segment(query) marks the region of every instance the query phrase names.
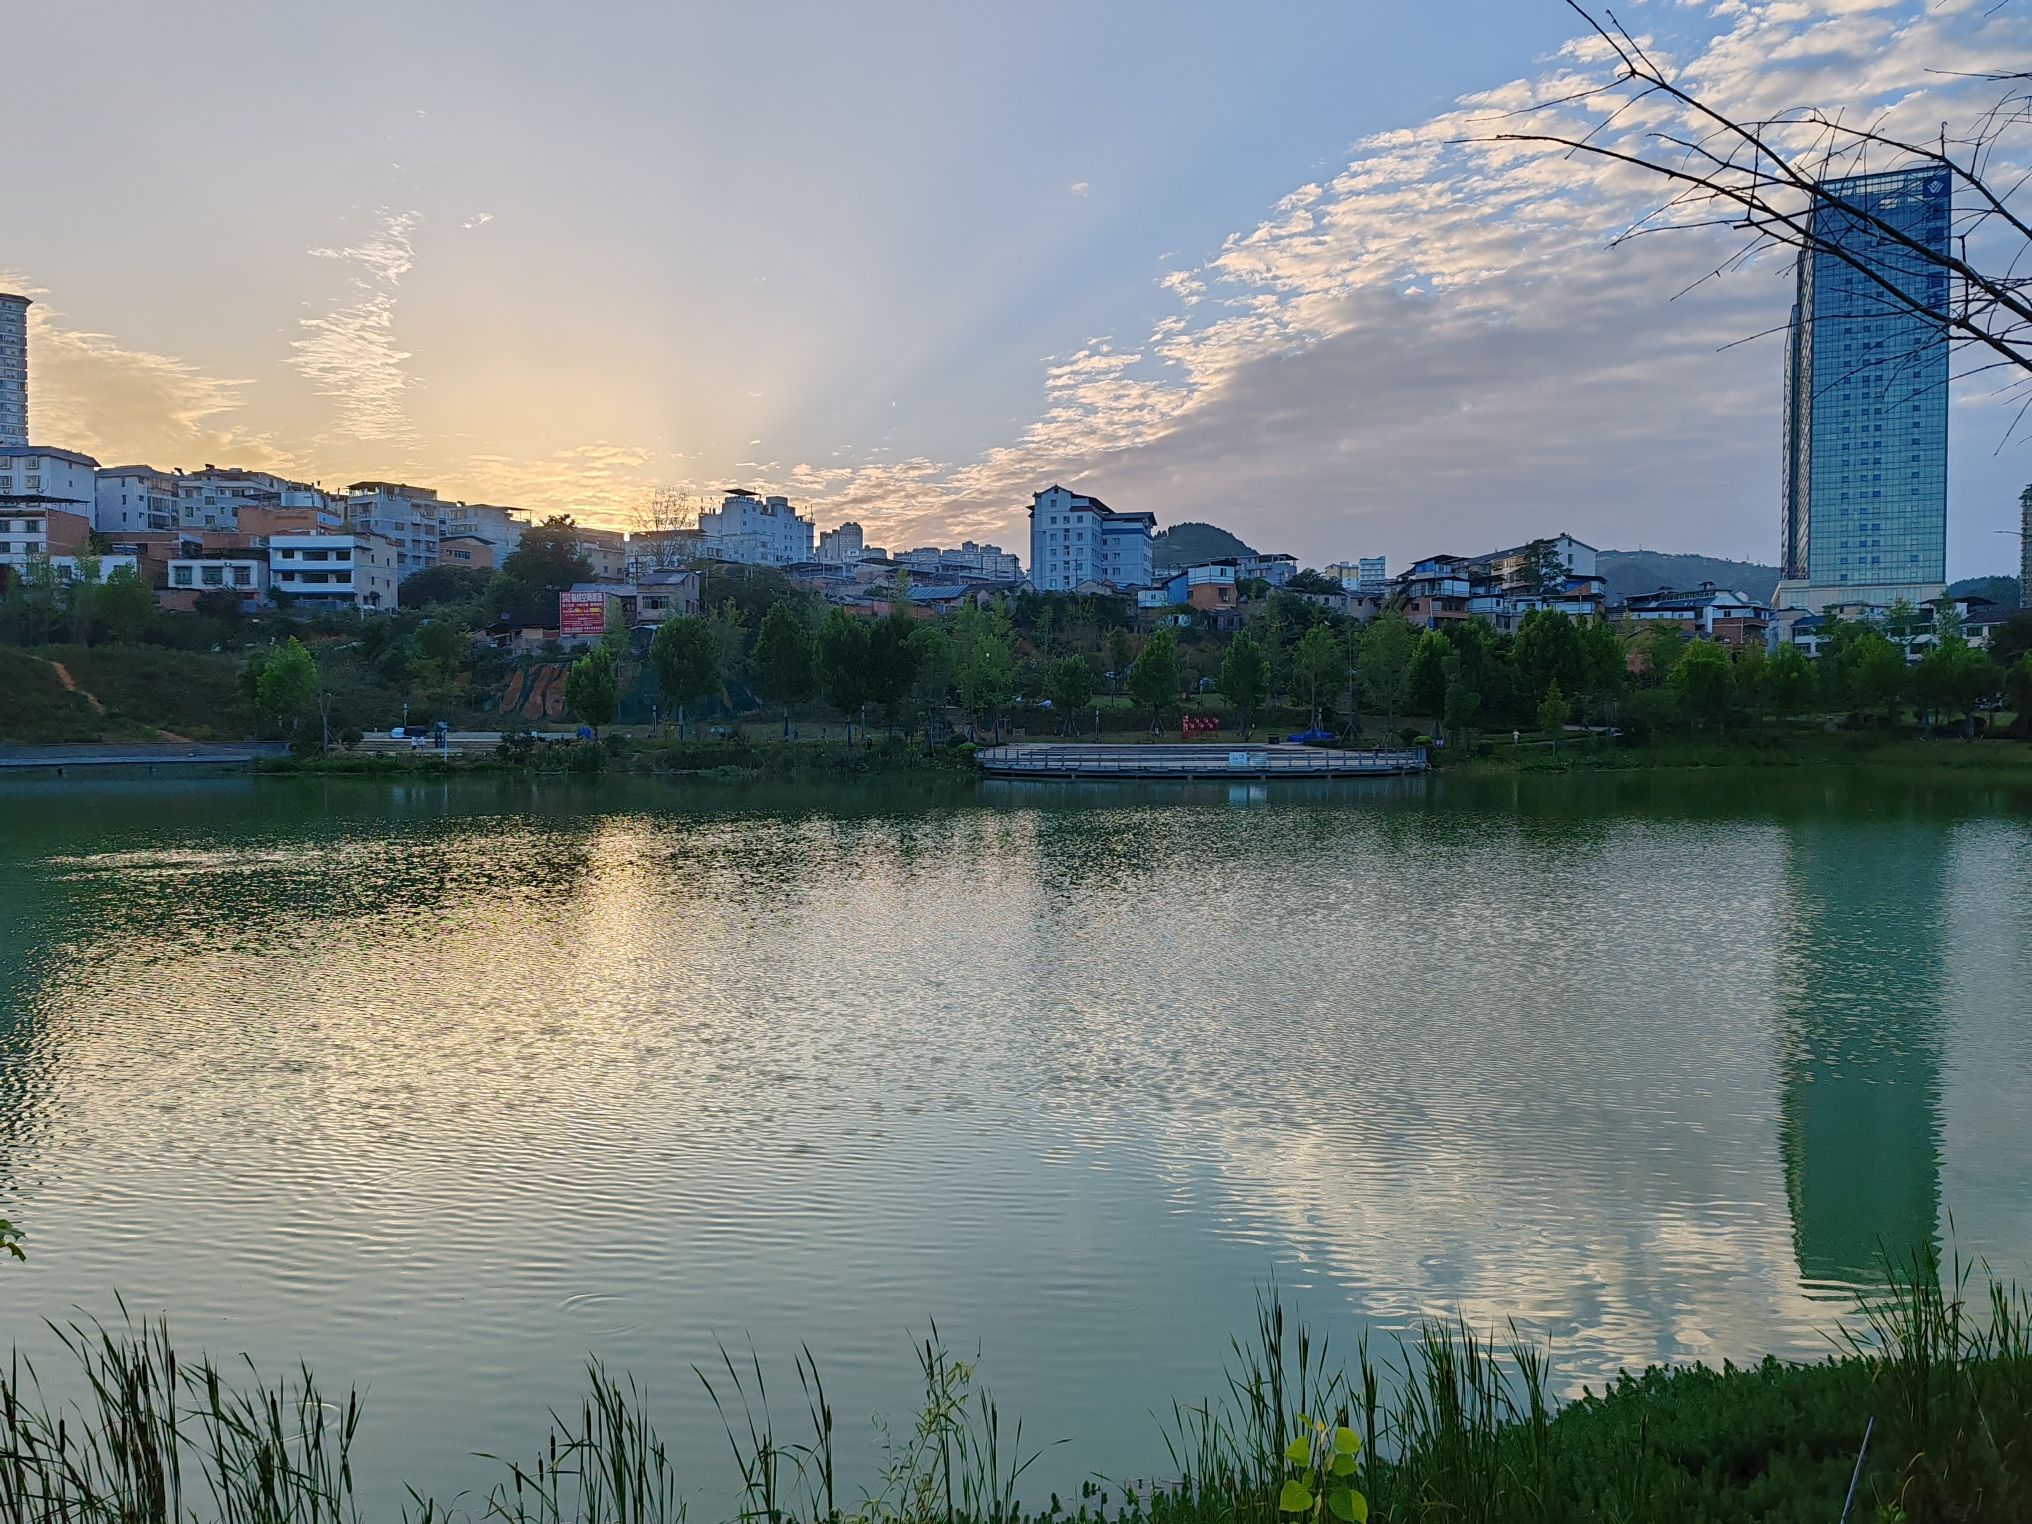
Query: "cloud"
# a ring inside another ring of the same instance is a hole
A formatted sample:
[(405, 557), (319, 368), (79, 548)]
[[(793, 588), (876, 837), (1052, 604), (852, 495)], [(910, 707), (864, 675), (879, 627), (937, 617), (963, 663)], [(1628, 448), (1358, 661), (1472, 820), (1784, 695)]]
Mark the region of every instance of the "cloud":
[(32, 282), (0, 273), (0, 287), (39, 298), (29, 314), (32, 439), (89, 454), (110, 465), (143, 462), (194, 467), (230, 459), (258, 469), (292, 470), (298, 459), (269, 435), (248, 429), (240, 416), (249, 382), (215, 376), (181, 359), (123, 345), (107, 334), (69, 327), (61, 310), (49, 306)]
[(394, 342), (393, 324), (398, 288), (416, 258), (410, 235), (421, 220), (417, 212), (377, 212), (377, 228), (358, 242), (344, 247), (310, 249), (311, 255), (350, 267), (349, 298), (322, 315), (300, 319), (305, 336), (292, 341), (289, 363), (310, 381), (319, 394), (336, 402), (337, 430), (357, 441), (413, 447), (419, 439), (404, 410), (404, 397), (410, 381), (403, 364), (412, 356)]
[(539, 515), (566, 513), (595, 526), (626, 527), (652, 481), (656, 455), (642, 447), (598, 441), (560, 450), (545, 458), (535, 460), (499, 454), (477, 454), (466, 457), (449, 475), (455, 478), (443, 487), (448, 495), (523, 509)]
[[(1650, 536), (1693, 548), (1769, 552), (1776, 531), (1779, 358), (1776, 343), (1723, 347), (1785, 321), (1789, 262), (1773, 256), (1675, 297), (1743, 245), (1735, 235), (1683, 232), (1616, 245), (1616, 236), (1661, 202), (1660, 182), (1632, 169), (1493, 138), (1510, 113), (1607, 77), (1600, 41), (1583, 36), (1551, 58), (1539, 75), (1473, 93), (1430, 121), (1366, 138), (1338, 173), (1296, 188), (1195, 267), (1169, 270), (1157, 283), (1179, 303), (1137, 344), (1083, 346), (1046, 363), (1043, 412), (1019, 437), (972, 460), (894, 481), (872, 466), (837, 481), (838, 498), (874, 527), (949, 521), (957, 532), (1016, 535), (1030, 492), (1056, 479), (1173, 519), (1208, 517), (1317, 557), (1390, 547), (1396, 553), (1475, 548), (1543, 528), (1567, 528), (1605, 544)], [(1747, 0), (1714, 8), (1677, 64), (1682, 78), (1719, 105), (1762, 117), (1805, 104), (1850, 111), (1921, 138), (1941, 121), (1968, 122), (1993, 103), (2000, 87), (1956, 76), (2032, 64), (2032, 42), (2017, 21), (1965, 0)], [(1599, 102), (1573, 104), (1532, 119), (1538, 126), (1639, 136), (1672, 123), (1659, 101), (1606, 122)], [(870, 498), (886, 488), (910, 493), (892, 506)]]
[(494, 220), (494, 214), (487, 211), (480, 211), (460, 224), (462, 229), (471, 230), (482, 226)]
[(1068, 187), (1068, 193), (1075, 196), (1084, 197), (1090, 193), (1090, 184), (1084, 180), (1075, 182)]

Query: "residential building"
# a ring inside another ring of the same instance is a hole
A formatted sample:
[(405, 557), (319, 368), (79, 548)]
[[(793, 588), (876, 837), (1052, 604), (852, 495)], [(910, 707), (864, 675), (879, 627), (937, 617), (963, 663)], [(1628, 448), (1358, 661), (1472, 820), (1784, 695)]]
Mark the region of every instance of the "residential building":
[(494, 543), (479, 535), (447, 533), (441, 536), (439, 543), (439, 564), (486, 570), (497, 566)]
[(247, 550), (217, 552), (173, 558), (168, 563), (168, 582), (163, 595), (164, 607), (193, 607), (196, 597), (208, 592), (232, 591), (248, 604), (264, 601), (271, 576), (268, 551)]
[(821, 532), (818, 537), (817, 557), (820, 562), (831, 565), (851, 564), (862, 559), (865, 546), (863, 526), (853, 521), (845, 521), (836, 529)]
[(268, 543), (269, 587), (274, 595), (335, 604), (349, 604), (364, 610), (391, 610), (397, 606), (399, 582), (405, 573), (401, 548), (396, 542), (374, 534), (343, 533), (276, 535)]
[(27, 356), (26, 316), (30, 298), (0, 292), (0, 449), (28, 446)]
[(1295, 577), (1299, 569), (1296, 556), (1285, 553), (1270, 553), (1239, 558), (1237, 564), (1239, 575), (1244, 580), (1260, 580), (1275, 588), (1283, 587)]
[(443, 507), (435, 490), (396, 483), (365, 481), (348, 486), (348, 526), (357, 534), (379, 538), (393, 545), (399, 578), (438, 564), (442, 529)]
[(1021, 562), (1017, 556), (992, 545), (981, 545), (969, 540), (956, 549), (926, 547), (899, 554), (895, 563), (913, 576), (935, 579), (1013, 584), (1022, 580)]
[(281, 505), (285, 493), (313, 491), (307, 486), (269, 473), (233, 468), (221, 468), (208, 464), (197, 472), (174, 476), (179, 528), (229, 532), (237, 528), (239, 511), (248, 506), (275, 507)]
[(1109, 592), (1151, 587), (1155, 515), (1147, 512), (1117, 512), (1096, 497), (1071, 492), (1056, 484), (1034, 496), (1030, 511), (1031, 582), (1041, 591), (1077, 591), (1087, 584)]
[(1333, 563), (1323, 568), (1324, 574), (1340, 582), (1345, 590), (1368, 595), (1382, 594), (1388, 590), (1389, 583), (1386, 557), (1361, 557), (1357, 561)]
[(2028, 485), (2021, 494), (2020, 501), (2021, 516), (2020, 535), (2020, 608), (2032, 610), (2032, 485)]
[(176, 474), (141, 465), (99, 469), (95, 477), (94, 526), (103, 533), (162, 532), (180, 527)]
[(476, 563), (469, 558), (474, 546), (462, 546), (469, 554), (465, 557), (440, 557), (440, 562), (450, 560), (455, 564), (485, 564), (498, 569), (519, 545), (528, 521), (514, 509), (494, 505), (453, 502), (442, 504), (440, 519), (440, 539), (457, 538), (482, 541), (489, 549), (489, 558), (483, 563)]
[(1872, 174), (1829, 181), (1822, 189), (1856, 211), (1821, 203), (1812, 211), (1815, 248), (1802, 249), (1796, 260), (1794, 300), (1786, 347), (1781, 575), (1775, 601), (1818, 611), (1834, 601), (1923, 602), (1944, 591), (1948, 409), (1948, 338), (1940, 316), (1949, 305), (1948, 275), (1935, 258), (1950, 249), (1952, 177), (1933, 169)]
[(592, 568), (592, 580), (600, 582), (620, 582), (626, 578), (629, 558), (628, 536), (619, 531), (577, 527), (576, 532), (580, 547)]
[(1687, 635), (1707, 638), (1731, 647), (1766, 646), (1774, 612), (1736, 591), (1718, 588), (1710, 581), (1695, 589), (1677, 590), (1662, 588), (1655, 593), (1630, 596), (1618, 611), (1622, 618), (1639, 623), (1667, 622), (1678, 625)]
[[(1240, 563), (1232, 557), (1190, 566), (1174, 574), (1160, 590), (1153, 590), (1160, 604), (1184, 606), (1203, 611), (1235, 608), (1239, 602)], [(1145, 594), (1139, 594), (1139, 606), (1146, 607)]]
[(699, 514), (702, 553), (708, 558), (744, 564), (783, 566), (813, 561), (815, 525), (795, 512), (785, 496), (760, 497), (746, 489), (732, 489), (725, 496), (720, 508)]
[[(1393, 582), (1389, 599), (1412, 623), (1435, 629), (1451, 621), (1485, 618), (1500, 631), (1514, 631), (1529, 613), (1551, 610), (1585, 622), (1602, 617), (1605, 606), (1605, 580), (1593, 571), (1592, 549), (1570, 541), (1578, 554), (1560, 563), (1570, 568), (1550, 586), (1541, 586), (1527, 568), (1531, 557), (1518, 558), (1529, 546), (1477, 557), (1439, 556), (1422, 559)], [(1558, 546), (1565, 536), (1545, 543)]]
[(78, 453), (41, 446), (0, 446), (0, 580), (21, 574), (32, 559), (78, 553), (84, 549), (93, 525), (96, 461)]
[(97, 556), (57, 555), (49, 557), (50, 570), (58, 581), (67, 583), (80, 580), (88, 566), (94, 569), (94, 582), (103, 583), (117, 571), (126, 570), (141, 575), (137, 557), (131, 553), (111, 552)]
[(1578, 579), (1596, 579), (1598, 572), (1598, 550), (1564, 533), (1553, 536), (1471, 558), (1469, 565), (1493, 574), (1505, 587), (1527, 592), (1540, 590), (1532, 586), (1541, 570), (1552, 572), (1557, 581), (1562, 570), (1566, 584)]

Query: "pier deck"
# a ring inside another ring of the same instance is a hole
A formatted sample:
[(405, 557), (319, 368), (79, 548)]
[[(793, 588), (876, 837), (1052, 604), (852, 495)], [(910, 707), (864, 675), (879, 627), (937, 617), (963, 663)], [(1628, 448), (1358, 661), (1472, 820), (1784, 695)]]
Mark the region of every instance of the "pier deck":
[(1314, 778), (1399, 775), (1426, 771), (1428, 763), (1424, 748), (1371, 750), (1319, 748), (1285, 743), (1244, 744), (1200, 743), (1144, 744), (1080, 744), (1022, 743), (981, 749), (975, 761), (993, 777), (1110, 779)]

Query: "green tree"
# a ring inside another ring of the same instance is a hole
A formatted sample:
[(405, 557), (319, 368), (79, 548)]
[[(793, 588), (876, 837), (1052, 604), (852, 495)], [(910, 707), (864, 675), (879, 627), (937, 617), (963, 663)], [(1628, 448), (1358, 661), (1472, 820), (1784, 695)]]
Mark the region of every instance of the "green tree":
[(784, 738), (790, 737), (790, 707), (810, 696), (817, 682), (813, 641), (804, 624), (787, 603), (778, 602), (764, 615), (758, 635), (752, 662), (756, 691), (764, 701), (782, 706)]
[(1483, 695), (1456, 653), (1452, 663), (1453, 670), (1448, 679), (1443, 706), (1442, 720), (1450, 745), (1464, 748), (1471, 744), (1475, 726), (1483, 706)]
[(1710, 640), (1698, 640), (1689, 644), (1674, 666), (1670, 683), (1687, 715), (1698, 724), (1714, 723), (1718, 730), (1724, 727), (1731, 696), (1732, 675), (1728, 657), (1721, 646)]
[(2032, 740), (2032, 652), (2026, 652), (2004, 670), (2002, 682), (2007, 698), (2015, 715), (2013, 734), (2022, 739)]
[[(920, 648), (912, 639), (917, 623), (908, 615), (907, 582), (898, 598), (892, 600), (890, 613), (875, 622), (866, 634), (866, 701), (881, 706), (888, 725), (893, 729), (898, 721), (901, 706), (913, 685)], [(999, 616), (1005, 632), (1007, 625), (1006, 616)], [(982, 613), (978, 609), (960, 611)]]
[(1115, 696), (1119, 698), (1123, 692), (1134, 658), (1131, 640), (1128, 631), (1122, 628), (1115, 628), (1109, 632), (1107, 639), (1107, 658)]
[(436, 675), (448, 678), (462, 666), (472, 650), (471, 632), (462, 619), (453, 613), (425, 621), (415, 633), (419, 655), (432, 666)]
[(1394, 721), (1405, 704), (1414, 652), (1419, 637), (1402, 613), (1393, 609), (1382, 612), (1364, 627), (1359, 639), (1356, 665), (1362, 694), (1369, 707)]
[(1092, 666), (1083, 655), (1074, 654), (1056, 659), (1049, 669), (1048, 687), (1054, 707), (1064, 718), (1068, 734), (1076, 728), (1080, 712), (1092, 703), (1096, 687), (1096, 676)]
[(1768, 701), (1768, 685), (1766, 678), (1768, 659), (1762, 644), (1749, 644), (1738, 650), (1733, 659), (1732, 690), (1738, 707), (1747, 713), (1751, 721), (1761, 723)]
[(855, 717), (867, 700), (868, 631), (866, 623), (838, 607), (828, 610), (816, 636), (816, 662), (820, 686), (826, 701), (846, 719), (850, 742)]
[(16, 643), (30, 645), (47, 643), (57, 639), (64, 627), (65, 613), (62, 591), (54, 570), (46, 556), (37, 555), (29, 558), (6, 588), (5, 598), (0, 598), (0, 615), (4, 620), (7, 638)]
[(1538, 730), (1553, 742), (1556, 751), (1563, 737), (1570, 710), (1570, 703), (1555, 678), (1547, 688), (1536, 712)]
[(1345, 647), (1333, 631), (1325, 625), (1315, 625), (1304, 634), (1294, 649), (1292, 663), (1292, 684), (1295, 697), (1301, 697), (1310, 707), (1312, 727), (1319, 728), (1323, 703), (1329, 702), (1347, 686), (1349, 669)]
[(618, 684), (615, 658), (612, 649), (603, 642), (593, 646), (568, 668), (566, 679), (566, 702), (569, 712), (582, 723), (591, 727), (596, 734), (601, 727), (614, 721), (618, 703)]
[(318, 669), (310, 652), (293, 636), (259, 667), (255, 676), (255, 694), (258, 711), (263, 718), (273, 717), (279, 729), (294, 729), (312, 705), (318, 688)]
[(1638, 639), (1637, 645), (1645, 682), (1651, 686), (1662, 686), (1670, 682), (1673, 673), (1688, 644), (1687, 635), (1678, 623), (1667, 621), (1647, 621)]
[(651, 638), (648, 654), (649, 664), (657, 679), (666, 703), (676, 709), (680, 742), (686, 738), (686, 710), (719, 690), (722, 681), (721, 644), (706, 619), (689, 615), (668, 619)]
[(999, 720), (999, 712), (1016, 692), (1016, 667), (1012, 627), (1003, 612), (968, 606), (952, 617), (951, 650), (952, 677), (964, 710), (977, 725), (984, 718)]
[(1525, 614), (1519, 624), (1513, 652), (1519, 688), (1528, 704), (1531, 695), (1541, 695), (1556, 681), (1565, 694), (1585, 692), (1587, 679), (1587, 658), (1581, 627), (1562, 610), (1534, 610)]
[(1153, 731), (1162, 731), (1164, 711), (1176, 705), (1179, 686), (1179, 663), (1175, 632), (1167, 625), (1155, 633), (1137, 658), (1129, 673), (1127, 684), (1129, 696), (1140, 707), (1152, 711)]
[(490, 568), (447, 563), (421, 569), (402, 579), (399, 588), (399, 604), (404, 609), (420, 608), (449, 603), (469, 603), (482, 596), (496, 575)]
[(1768, 659), (1764, 665), (1762, 676), (1766, 701), (1774, 712), (1785, 719), (1795, 716), (1811, 701), (1814, 689), (1814, 674), (1811, 662), (1797, 646), (1785, 641)]
[(1268, 695), (1270, 679), (1269, 662), (1259, 643), (1247, 631), (1237, 634), (1228, 646), (1217, 679), (1219, 691), (1238, 712), (1244, 740), (1250, 735), (1255, 714)]
[(1597, 618), (1584, 622), (1579, 631), (1583, 679), (1582, 695), (1596, 723), (1613, 723), (1629, 685), (1628, 650), (1622, 635), (1609, 620)]
[(1863, 627), (1845, 646), (1838, 659), (1849, 690), (1858, 704), (1866, 709), (1882, 705), (1887, 725), (1895, 723), (1900, 699), (1910, 680), (1904, 652), (1876, 628)]
[(134, 568), (123, 565), (114, 569), (107, 577), (98, 594), (98, 613), (101, 626), (107, 638), (116, 641), (138, 641), (145, 637), (156, 620), (157, 602), (153, 590), (143, 582)]
[(570, 515), (553, 515), (540, 524), (524, 530), (517, 548), (506, 557), (501, 570), (533, 592), (555, 593), (592, 578), (592, 564), (583, 549), (575, 524)]
[(1419, 639), (1414, 649), (1407, 676), (1406, 703), (1412, 714), (1440, 717), (1443, 711), (1447, 684), (1446, 663), (1451, 650), (1444, 637), (1434, 631), (1426, 631)]

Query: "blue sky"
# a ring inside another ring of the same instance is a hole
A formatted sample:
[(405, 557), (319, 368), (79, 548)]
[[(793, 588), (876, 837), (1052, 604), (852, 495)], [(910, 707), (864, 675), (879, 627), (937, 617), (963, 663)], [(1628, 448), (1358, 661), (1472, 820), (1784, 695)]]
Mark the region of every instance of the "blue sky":
[[(1576, 18), (1556, 0), (1326, 5), (479, 5), (34, 4), (14, 25), (30, 70), (9, 113), (32, 194), (5, 219), (0, 278), (36, 293), (36, 436), (127, 462), (271, 464), (327, 480), (403, 476), (458, 495), (623, 521), (648, 484), (773, 486), (894, 546), (988, 536), (1015, 544), (1029, 491), (1059, 479), (1170, 520), (1207, 517), (1310, 560), (1476, 549), (1563, 527), (1600, 543), (1775, 556), (1778, 345), (1719, 346), (1783, 320), (1787, 286), (1778, 260), (1674, 302), (1715, 253), (1699, 235), (1610, 250), (1637, 193), (1586, 168), (1449, 147), (1575, 66)], [(1655, 0), (1625, 13), (1715, 93), (1759, 104), (1892, 105), (1918, 121), (1968, 113), (1972, 100), (1926, 70), (2026, 54), (2027, 23), (1974, 0)], [(1950, 561), (1957, 573), (2005, 566), (2014, 494), (2032, 470), (2002, 411), (1971, 391), (1958, 405)]]

